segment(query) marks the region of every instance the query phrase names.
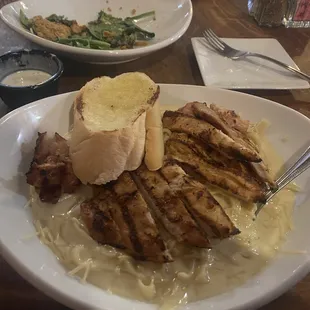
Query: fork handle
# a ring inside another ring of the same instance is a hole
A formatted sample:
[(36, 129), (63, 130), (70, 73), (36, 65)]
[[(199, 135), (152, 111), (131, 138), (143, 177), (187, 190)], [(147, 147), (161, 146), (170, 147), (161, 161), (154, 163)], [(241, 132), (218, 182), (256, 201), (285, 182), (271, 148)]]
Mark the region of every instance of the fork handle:
[(306, 150), (305, 150), (297, 161), (284, 173), (276, 180), (276, 184), (280, 185), (281, 183), (285, 182), (286, 178), (295, 170), (300, 166), (306, 161), (309, 160), (310, 156), (310, 146), (308, 146)]
[(310, 145), (306, 150), (293, 166), (288, 169), (276, 182), (278, 186), (275, 190), (271, 190), (267, 193), (265, 198), (266, 198), (265, 202), (258, 205), (255, 214), (257, 216), (259, 212), (260, 212), (267, 202), (269, 202), (273, 196), (274, 196), (281, 190), (296, 178), (302, 173), (309, 168), (310, 168)]
[(299, 176), (299, 175), (310, 167), (310, 147), (307, 148), (307, 149), (293, 166), (276, 181), (278, 182), (276, 182), (278, 186), (277, 190), (273, 191), (272, 191), (267, 194), (266, 201), (267, 202), (279, 191)]
[(293, 68), (293, 67), (286, 64), (270, 57), (261, 54), (255, 53), (247, 53), (246, 56), (249, 57), (256, 57), (264, 59), (274, 63), (294, 73), (298, 75), (302, 78), (310, 82), (310, 76), (302, 72), (298, 69)]

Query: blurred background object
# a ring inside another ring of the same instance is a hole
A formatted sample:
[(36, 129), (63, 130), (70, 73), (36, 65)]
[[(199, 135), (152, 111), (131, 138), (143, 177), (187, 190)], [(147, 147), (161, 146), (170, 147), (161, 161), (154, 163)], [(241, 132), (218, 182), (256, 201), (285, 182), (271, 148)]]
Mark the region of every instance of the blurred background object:
[(288, 0), (288, 8), (283, 20), (283, 24), (287, 27), (299, 28), (302, 27), (306, 28), (310, 28), (310, 0)]
[(250, 15), (254, 17), (257, 22), (260, 26), (269, 26), (267, 27), (279, 26), (282, 24), (282, 20), (286, 13), (288, 5), (288, 0), (248, 0), (248, 7)]
[(254, 17), (257, 22), (260, 26), (266, 26), (270, 27), (279, 26), (283, 24), (286, 27), (290, 27), (299, 28), (303, 27), (308, 28), (310, 27), (310, 0), (248, 0), (248, 6), (249, 14)]

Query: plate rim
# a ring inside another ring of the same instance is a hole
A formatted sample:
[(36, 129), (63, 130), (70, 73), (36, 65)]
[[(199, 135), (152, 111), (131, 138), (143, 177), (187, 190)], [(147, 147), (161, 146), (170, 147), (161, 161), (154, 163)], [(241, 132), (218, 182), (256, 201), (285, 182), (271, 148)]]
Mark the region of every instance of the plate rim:
[[(28, 268), (23, 265), (22, 260), (20, 260), (13, 255), (9, 248), (4, 246), (0, 236), (0, 248), (3, 249), (2, 254), (6, 261), (23, 277), (37, 288), (52, 298), (66, 305), (75, 309), (90, 309), (90, 305), (84, 302), (77, 301), (73, 295), (65, 294), (61, 290), (54, 287), (41, 278), (36, 276), (33, 270)], [(280, 295), (299, 281), (308, 273), (310, 272), (310, 256), (308, 256), (303, 264), (294, 272), (292, 276), (288, 278), (279, 285), (275, 287), (262, 297), (255, 297), (243, 305), (235, 305), (228, 309), (233, 310), (249, 310), (249, 308), (262, 306)], [(308, 122), (310, 127), (310, 119), (299, 112), (286, 106), (284, 106), (276, 102), (249, 94), (240, 93), (232, 90), (221, 89), (210, 87), (181, 84), (165, 84), (157, 83), (162, 89), (171, 87), (182, 88), (186, 87), (200, 89), (208, 89), (223, 93), (230, 93), (234, 91), (235, 95), (254, 97), (280, 107), (294, 113)], [(9, 113), (0, 119), (0, 126), (16, 114), (21, 113), (25, 110), (31, 109), (36, 106), (55, 97), (64, 97), (73, 95), (79, 91), (73, 91), (42, 99), (28, 104)], [(188, 304), (193, 306), (207, 300), (207, 299)], [(148, 304), (148, 309), (156, 309), (155, 306)], [(117, 309), (111, 307), (109, 309)]]
[[(284, 86), (268, 86), (268, 83), (265, 84), (265, 86), (260, 85), (255, 87), (255, 82), (249, 85), (230, 85), (226, 83), (218, 82), (219, 83), (208, 84), (207, 75), (203, 74), (202, 65), (202, 60), (200, 56), (199, 57), (199, 52), (197, 44), (199, 39), (203, 39), (203, 37), (192, 37), (191, 42), (194, 52), (195, 56), (203, 82), (205, 86), (210, 86), (216, 88), (221, 88), (231, 90), (251, 90), (249, 89), (258, 90), (279, 90), (302, 89), (309, 89), (310, 85), (307, 81), (300, 79), (304, 84), (304, 85)], [(220, 37), (223, 39), (246, 40), (265, 40), (276, 41), (291, 60), (296, 68), (299, 69), (299, 68), (291, 56), (287, 52), (282, 45), (276, 38), (269, 37), (263, 38), (265, 37), (257, 38), (236, 38)]]
[(182, 37), (190, 26), (193, 16), (193, 6), (191, 0), (185, 0), (189, 6), (189, 15), (186, 20), (183, 26), (172, 36), (154, 44), (133, 49), (123, 50), (102, 50), (88, 49), (64, 45), (59, 43), (53, 42), (49, 40), (39, 37), (27, 31), (26, 30), (11, 23), (7, 19), (3, 11), (12, 5), (23, 2), (21, 1), (17, 1), (7, 4), (0, 9), (0, 17), (5, 24), (13, 30), (29, 40), (41, 46), (66, 53), (73, 54), (80, 56), (91, 56), (115, 58), (122, 57), (131, 57), (140, 56), (154, 52), (164, 48), (172, 44)]

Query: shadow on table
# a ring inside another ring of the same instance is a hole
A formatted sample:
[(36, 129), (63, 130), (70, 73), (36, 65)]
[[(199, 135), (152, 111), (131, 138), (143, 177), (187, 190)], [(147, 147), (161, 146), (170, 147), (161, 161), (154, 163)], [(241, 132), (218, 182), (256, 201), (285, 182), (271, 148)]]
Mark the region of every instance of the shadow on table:
[[(303, 297), (297, 294), (297, 292), (298, 288), (295, 288), (295, 289), (283, 295), (274, 301), (263, 307), (258, 310), (276, 310), (274, 309), (289, 310), (293, 309), (300, 310), (309, 310), (310, 308), (310, 303), (303, 299)], [(306, 296), (306, 291), (304, 295)]]

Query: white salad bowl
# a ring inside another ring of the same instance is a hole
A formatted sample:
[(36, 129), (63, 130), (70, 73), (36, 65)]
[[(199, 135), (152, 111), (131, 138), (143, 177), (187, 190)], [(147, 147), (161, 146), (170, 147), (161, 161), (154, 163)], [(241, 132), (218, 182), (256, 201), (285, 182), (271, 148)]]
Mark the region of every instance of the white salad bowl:
[[(70, 125), (70, 110), (76, 93), (67, 93), (35, 102), (15, 110), (0, 120), (0, 139), (1, 143), (0, 154), (0, 242), (3, 255), (13, 268), (36, 287), (60, 302), (74, 309), (127, 310), (155, 310), (157, 306), (113, 295), (90, 284), (83, 284), (76, 279), (68, 276), (66, 271), (49, 248), (41, 243), (37, 237), (23, 239), (27, 235), (35, 233), (31, 213), (27, 206), (29, 188), (25, 179), (25, 173), (29, 168), (38, 131), (66, 133)], [(257, 308), (275, 298), (301, 280), (310, 271), (310, 227), (309, 223), (310, 213), (310, 170), (299, 177), (296, 181), (300, 188), (298, 193), (294, 211), (294, 229), (287, 234), (287, 238), (278, 254), (267, 264), (266, 268), (242, 285), (223, 294), (187, 305), (179, 309), (198, 310), (247, 310)], [(161, 85), (160, 104), (184, 105), (187, 101), (208, 101), (240, 112), (244, 118), (257, 122), (264, 118), (269, 120), (271, 125), (267, 131), (267, 137), (279, 154), (287, 161), (299, 149), (309, 142), (310, 120), (297, 112), (268, 100), (241, 93), (225, 90), (194, 86), (174, 85)]]
[[(65, 55), (68, 57), (74, 58), (84, 62), (99, 63), (120, 63), (136, 59), (159, 50), (173, 43), (181, 37), (186, 31), (190, 24), (192, 17), (192, 4), (190, 0), (133, 0), (129, 1), (123, 0), (93, 0), (89, 1), (81, 0), (24, 0), (8, 4), (0, 10), (0, 16), (7, 25), (28, 39), (41, 46), (56, 53)], [(156, 20), (146, 20), (138, 24), (143, 28), (155, 33), (155, 38), (149, 41), (147, 46), (124, 50), (94, 50), (69, 46), (53, 42), (35, 35), (26, 30), (21, 24), (19, 20), (19, 14), (21, 8), (29, 18), (39, 14), (46, 17), (54, 13), (58, 15), (63, 15), (71, 19), (76, 19), (78, 23), (83, 24), (96, 19), (99, 11), (104, 10), (114, 16), (123, 18), (128, 16), (132, 16), (132, 10), (135, 10), (137, 15), (145, 12), (154, 10), (156, 15)]]

